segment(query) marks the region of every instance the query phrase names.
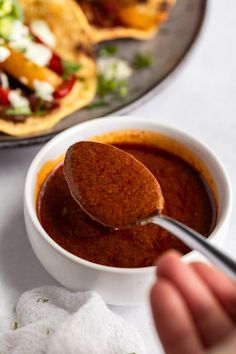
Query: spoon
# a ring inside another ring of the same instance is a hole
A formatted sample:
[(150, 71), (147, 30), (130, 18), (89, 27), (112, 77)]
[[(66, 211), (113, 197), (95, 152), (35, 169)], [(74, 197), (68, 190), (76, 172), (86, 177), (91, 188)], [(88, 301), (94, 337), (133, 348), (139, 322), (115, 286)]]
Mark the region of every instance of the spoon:
[(236, 262), (217, 248), (208, 242), (204, 236), (176, 220), (161, 213), (164, 207), (164, 200), (159, 183), (149, 170), (140, 162), (131, 155), (111, 145), (88, 141), (82, 141), (73, 145), (68, 149), (65, 157), (64, 168), (65, 177), (70, 190), (71, 195), (84, 211), (92, 218), (101, 224), (110, 228), (121, 229), (153, 223), (162, 227), (173, 234), (190, 248), (200, 252), (223, 271), (236, 280)]

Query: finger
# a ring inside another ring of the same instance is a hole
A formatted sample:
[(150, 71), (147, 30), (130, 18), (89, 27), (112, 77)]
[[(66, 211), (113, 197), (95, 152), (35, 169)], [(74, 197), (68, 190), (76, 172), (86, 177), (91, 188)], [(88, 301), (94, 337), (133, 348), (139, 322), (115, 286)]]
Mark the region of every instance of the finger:
[(168, 254), (159, 261), (158, 272), (158, 276), (162, 279), (166, 279), (173, 283), (182, 295), (191, 313), (203, 343), (207, 348), (219, 341), (231, 332), (234, 328), (232, 320), (230, 318), (216, 299), (212, 294), (210, 290), (198, 274), (188, 265), (181, 262), (179, 256), (172, 254)]
[(190, 313), (186, 305), (181, 296), (173, 285), (166, 280), (161, 280), (153, 286), (151, 293), (151, 303), (154, 321), (166, 354), (203, 354), (203, 350)]
[(172, 258), (172, 256), (179, 259), (184, 255), (179, 252), (175, 250), (168, 250), (170, 251), (166, 251), (165, 253), (158, 257), (155, 263), (157, 267), (156, 270), (156, 274), (158, 279), (159, 273), (158, 275), (159, 271), (159, 267), (158, 269), (160, 263), (164, 263), (162, 262), (163, 258), (165, 261), (165, 258), (171, 256)]
[(236, 283), (227, 277), (221, 272), (214, 268), (203, 263), (194, 263), (191, 265), (193, 268), (204, 281), (221, 304), (224, 309), (235, 322), (236, 320)]
[(206, 352), (209, 354), (235, 354), (236, 342), (236, 330), (233, 331), (231, 335), (227, 337), (220, 343), (216, 346), (215, 346), (210, 350)]

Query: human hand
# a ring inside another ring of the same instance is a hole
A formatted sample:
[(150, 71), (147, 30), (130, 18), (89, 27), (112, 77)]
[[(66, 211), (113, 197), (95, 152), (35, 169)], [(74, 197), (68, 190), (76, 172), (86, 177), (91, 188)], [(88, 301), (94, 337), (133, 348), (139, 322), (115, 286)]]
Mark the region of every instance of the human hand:
[(157, 270), (158, 280), (151, 289), (151, 303), (154, 321), (166, 354), (236, 354), (236, 284), (219, 271), (203, 263), (184, 264), (180, 259), (180, 255), (177, 252), (171, 251), (161, 257), (158, 261), (158, 268)]

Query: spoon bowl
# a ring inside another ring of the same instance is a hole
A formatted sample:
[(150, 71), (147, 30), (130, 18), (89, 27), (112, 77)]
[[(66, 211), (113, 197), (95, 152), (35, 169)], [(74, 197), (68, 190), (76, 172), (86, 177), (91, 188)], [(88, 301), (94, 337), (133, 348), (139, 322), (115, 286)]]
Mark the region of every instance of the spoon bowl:
[(147, 168), (130, 154), (111, 145), (90, 141), (80, 141), (70, 147), (66, 153), (64, 165), (64, 171), (66, 180), (72, 196), (84, 211), (93, 219), (105, 226), (112, 228), (122, 228), (136, 222), (140, 217), (144, 218), (164, 208), (164, 200), (160, 186), (157, 180)]

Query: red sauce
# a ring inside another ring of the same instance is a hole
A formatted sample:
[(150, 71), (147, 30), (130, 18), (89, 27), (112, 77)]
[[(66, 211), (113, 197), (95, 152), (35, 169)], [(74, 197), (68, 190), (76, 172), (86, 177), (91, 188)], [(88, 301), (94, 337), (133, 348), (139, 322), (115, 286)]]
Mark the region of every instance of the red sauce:
[[(189, 249), (178, 239), (156, 225), (139, 226), (131, 229), (115, 231), (104, 227), (94, 221), (86, 214), (82, 210), (71, 195), (64, 176), (63, 165), (61, 164), (54, 169), (46, 179), (42, 186), (39, 194), (37, 207), (39, 219), (43, 227), (53, 240), (68, 251), (80, 257), (95, 263), (118, 267), (143, 267), (152, 265), (158, 256), (168, 249), (173, 248), (183, 253), (187, 253)], [(179, 157), (167, 151), (142, 145), (116, 144), (116, 146), (130, 153), (151, 171), (160, 183), (165, 201), (165, 207), (162, 213), (173, 217), (191, 227), (206, 236), (210, 234), (215, 224), (216, 212), (211, 193), (199, 173), (189, 164)]]
[(114, 229), (121, 228), (123, 229), (135, 224), (140, 220), (160, 212), (163, 208), (164, 200), (160, 186), (155, 176), (142, 164), (130, 154), (112, 145), (90, 141), (81, 141), (70, 146), (66, 153), (64, 163), (64, 174), (72, 196), (85, 212), (101, 224)]

